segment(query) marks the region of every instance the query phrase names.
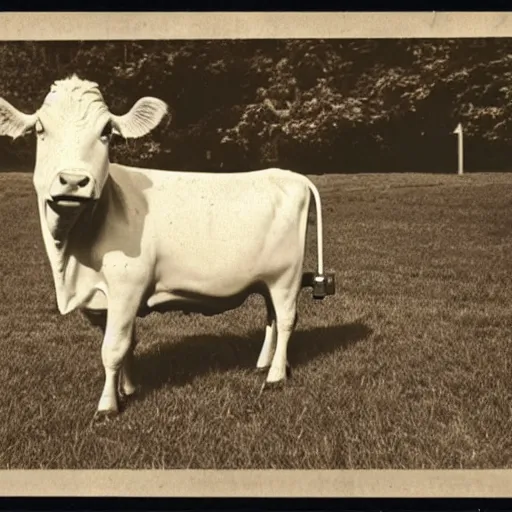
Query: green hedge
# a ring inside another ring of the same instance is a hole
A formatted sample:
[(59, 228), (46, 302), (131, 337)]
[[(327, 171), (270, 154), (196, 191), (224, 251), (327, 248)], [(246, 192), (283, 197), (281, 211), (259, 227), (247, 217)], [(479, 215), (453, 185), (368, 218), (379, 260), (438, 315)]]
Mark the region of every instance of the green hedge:
[[(169, 103), (171, 114), (150, 136), (138, 141), (117, 141), (112, 148), (112, 159), (129, 164), (177, 169), (240, 170), (276, 165), (309, 172), (453, 171), (456, 164), (454, 128), (461, 121), (468, 139), (466, 163), (469, 169), (488, 170), (507, 169), (511, 134), (510, 85), (512, 74), (512, 39), (417, 40), (334, 40), (71, 42), (0, 43), (0, 95), (27, 112), (38, 108), (52, 81), (73, 73), (98, 82), (113, 113), (124, 113), (142, 95), (158, 96)], [(33, 140), (11, 141), (1, 138), (0, 147), (1, 170), (31, 168), (34, 157)]]

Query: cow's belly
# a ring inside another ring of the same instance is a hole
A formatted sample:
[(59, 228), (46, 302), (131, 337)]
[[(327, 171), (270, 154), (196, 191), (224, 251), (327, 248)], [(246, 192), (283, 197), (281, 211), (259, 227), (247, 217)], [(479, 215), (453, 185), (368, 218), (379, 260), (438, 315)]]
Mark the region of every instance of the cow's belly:
[(192, 240), (180, 247), (175, 246), (158, 258), (155, 270), (155, 293), (188, 294), (202, 295), (210, 297), (228, 297), (238, 294), (258, 282), (265, 282), (283, 272), (300, 258), (301, 252), (296, 234), (289, 233), (278, 240), (273, 240), (269, 237), (248, 239), (240, 234), (228, 240), (205, 238)]
[(239, 308), (251, 293), (256, 293), (265, 294), (265, 287), (258, 284), (251, 286), (236, 294), (225, 297), (213, 296), (183, 291), (172, 292), (166, 291), (157, 292), (151, 295), (144, 306), (140, 310), (139, 314), (143, 316), (153, 311), (164, 312), (176, 310), (188, 313), (199, 313), (209, 316), (219, 314), (229, 310)]
[(155, 286), (151, 297), (147, 303), (157, 303), (175, 300), (182, 300), (193, 301), (203, 297), (212, 299), (217, 298), (228, 298), (240, 294), (260, 281), (259, 277), (255, 274), (231, 272), (227, 270), (224, 275), (213, 276), (205, 273), (204, 275), (188, 274), (182, 271), (169, 276), (158, 281)]
[(227, 297), (241, 292), (247, 287), (255, 283), (278, 275), (302, 257), (304, 241), (301, 235), (297, 215), (277, 215), (273, 204), (252, 212), (252, 216), (235, 210), (231, 215), (215, 216), (215, 211), (204, 211), (202, 215), (189, 215), (187, 223), (168, 221), (168, 231), (161, 225), (156, 250), (155, 283), (155, 291), (176, 293), (183, 291), (217, 297)]

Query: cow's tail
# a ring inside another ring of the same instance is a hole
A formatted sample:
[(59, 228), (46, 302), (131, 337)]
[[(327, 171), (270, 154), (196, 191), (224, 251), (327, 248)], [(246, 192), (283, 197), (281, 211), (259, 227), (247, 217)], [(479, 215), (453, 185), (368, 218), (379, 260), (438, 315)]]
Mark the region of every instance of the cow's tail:
[(322, 207), (321, 200), (319, 192), (317, 188), (307, 177), (303, 176), (307, 184), (314, 199), (316, 209), (317, 243), (317, 269), (318, 275), (323, 275), (324, 271), (323, 250), (323, 226)]
[(322, 300), (328, 295), (335, 295), (335, 274), (331, 272), (324, 275), (323, 246), (323, 228), (322, 205), (319, 192), (315, 185), (305, 176), (301, 175), (307, 185), (314, 200), (316, 209), (317, 241), (317, 270), (316, 274), (311, 272), (303, 272), (302, 277), (302, 287), (313, 287), (313, 298)]

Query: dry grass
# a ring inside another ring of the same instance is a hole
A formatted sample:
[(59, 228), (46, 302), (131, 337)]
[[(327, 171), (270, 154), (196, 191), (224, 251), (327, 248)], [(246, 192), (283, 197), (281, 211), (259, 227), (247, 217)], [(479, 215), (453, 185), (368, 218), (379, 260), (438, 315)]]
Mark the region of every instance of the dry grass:
[[(503, 468), (512, 466), (511, 413), (512, 389), (510, 385), (512, 355), (510, 309), (512, 282), (510, 251), (512, 240), (512, 174), (483, 174), (462, 176), (416, 175), (321, 176), (314, 178), (324, 199), (326, 266), (337, 273), (337, 295), (316, 303), (307, 289), (301, 295), (298, 331), (290, 343), (289, 357), (294, 373), (286, 388), (257, 397), (264, 376), (252, 372), (262, 342), (265, 313), (262, 299), (252, 297), (241, 309), (211, 318), (178, 314), (154, 315), (140, 321), (136, 366), (139, 394), (118, 419), (94, 428), (89, 427), (103, 383), (99, 334), (77, 312), (61, 318), (56, 311), (51, 276), (42, 245), (30, 175), (0, 174), (0, 343), (3, 362), (0, 368), (0, 468)], [(314, 270), (314, 245), (309, 245), (307, 270)]]

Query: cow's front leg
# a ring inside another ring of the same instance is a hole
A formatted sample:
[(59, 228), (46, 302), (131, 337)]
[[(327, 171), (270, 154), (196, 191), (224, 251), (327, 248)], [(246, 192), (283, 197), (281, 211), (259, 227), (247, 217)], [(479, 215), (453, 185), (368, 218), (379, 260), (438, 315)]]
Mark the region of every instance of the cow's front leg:
[(125, 356), (123, 364), (120, 371), (119, 387), (119, 391), (121, 395), (128, 397), (134, 394), (136, 389), (133, 378), (134, 352), (137, 342), (135, 330), (135, 322), (132, 331), (131, 342), (130, 346)]
[(133, 331), (136, 315), (136, 311), (123, 301), (112, 301), (113, 305), (109, 307), (105, 332), (101, 352), (105, 375), (105, 381), (103, 391), (99, 401), (95, 419), (99, 421), (118, 414), (119, 410), (117, 388), (121, 370), (125, 357), (131, 348)]

